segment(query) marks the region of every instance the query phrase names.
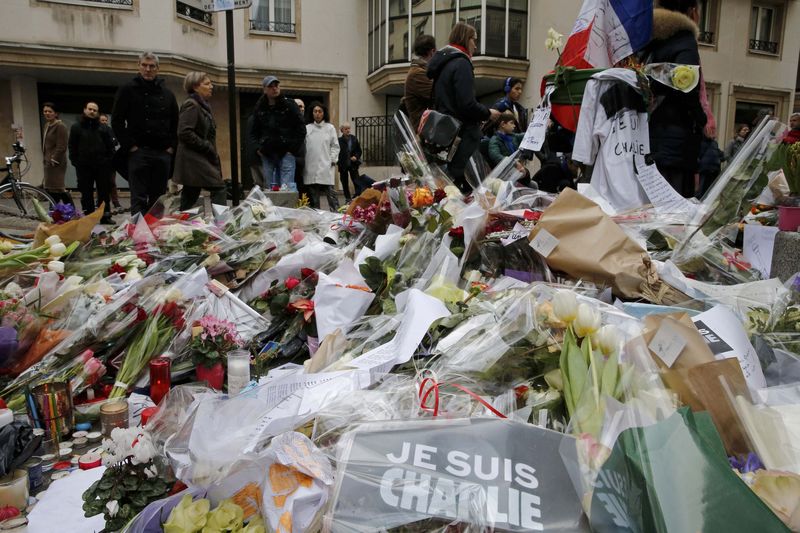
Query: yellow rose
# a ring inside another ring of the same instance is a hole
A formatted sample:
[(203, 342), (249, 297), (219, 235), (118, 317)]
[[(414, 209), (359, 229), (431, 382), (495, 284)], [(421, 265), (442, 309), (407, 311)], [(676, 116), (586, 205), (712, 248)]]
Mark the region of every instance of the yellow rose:
[(695, 69), (689, 66), (683, 65), (679, 65), (672, 70), (672, 82), (675, 87), (676, 88), (682, 91), (687, 91), (693, 89), (698, 82), (697, 75)]
[(242, 508), (228, 499), (220, 502), (219, 506), (210, 513), (205, 526), (202, 530), (203, 533), (220, 533), (234, 531), (238, 531), (242, 528), (244, 512)]
[(206, 524), (207, 517), (210, 507), (210, 502), (206, 499), (199, 499), (193, 503), (191, 494), (186, 494), (182, 498), (179, 504), (172, 510), (167, 521), (163, 525), (164, 533), (193, 533), (200, 532)]
[(242, 529), (240, 533), (266, 533), (266, 529), (262, 518), (259, 515), (252, 520)]

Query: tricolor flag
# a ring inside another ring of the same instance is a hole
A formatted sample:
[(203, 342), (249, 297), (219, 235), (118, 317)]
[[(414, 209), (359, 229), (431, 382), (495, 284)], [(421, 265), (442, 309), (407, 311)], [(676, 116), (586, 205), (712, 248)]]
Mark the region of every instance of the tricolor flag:
[[(560, 58), (559, 65), (572, 66), (578, 69), (607, 68), (644, 47), (651, 38), (653, 19), (653, 0), (585, 0)], [(553, 113), (558, 121), (565, 127), (574, 131), (577, 125), (577, 111), (570, 106), (553, 105)]]

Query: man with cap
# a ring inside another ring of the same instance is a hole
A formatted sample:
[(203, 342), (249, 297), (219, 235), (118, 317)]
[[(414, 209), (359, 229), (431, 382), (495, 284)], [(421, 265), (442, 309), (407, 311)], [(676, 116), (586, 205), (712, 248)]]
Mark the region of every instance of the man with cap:
[(249, 125), (248, 137), (252, 146), (257, 147), (256, 152), (263, 162), (265, 184), (275, 190), (284, 190), (297, 191), (295, 176), (296, 159), (303, 145), (306, 131), (299, 109), (294, 101), (281, 95), (280, 82), (276, 76), (271, 75), (264, 78), (262, 84), (264, 93), (258, 100)]

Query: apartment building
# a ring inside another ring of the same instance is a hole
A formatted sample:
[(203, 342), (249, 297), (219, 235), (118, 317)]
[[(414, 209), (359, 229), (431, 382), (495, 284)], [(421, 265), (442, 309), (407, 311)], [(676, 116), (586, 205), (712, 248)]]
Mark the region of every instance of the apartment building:
[[(355, 134), (362, 138), (368, 165), (391, 165), (392, 151), (383, 149), (391, 135), (388, 117), (398, 106), (415, 36), (430, 32), (442, 46), (456, 20), (466, 20), (478, 29), (479, 50), (474, 60), (478, 97), (487, 103), (499, 98), (505, 77), (515, 76), (528, 80), (522, 102), (529, 108), (537, 104), (541, 77), (551, 69), (557, 54), (544, 49), (548, 27), (568, 34), (583, 0), (253, 0), (251, 7), (233, 12), (236, 67), (236, 120), (241, 145), (244, 124), (261, 92), (261, 79), (268, 73), (279, 76), (285, 94), (307, 101), (320, 100), (330, 107), (332, 124), (355, 118)], [(41, 182), (41, 102), (54, 101), (67, 124), (77, 119), (87, 99), (97, 101), (103, 111), (110, 112), (116, 87), (135, 76), (137, 55), (144, 49), (155, 51), (161, 59), (161, 74), (180, 99), (182, 77), (191, 70), (207, 71), (217, 87), (212, 103), (218, 123), (218, 144), (225, 174), (229, 174), (229, 136), (225, 16), (197, 11), (194, 1), (166, 0), (3, 0), (0, 21), (0, 154), (8, 149), (17, 130), (22, 131), (33, 165), (28, 178), (33, 183)], [(798, 79), (799, 40), (792, 29), (800, 27), (800, 1), (792, 0), (702, 0), (701, 55), (712, 104), (718, 119), (721, 144), (731, 137), (734, 123), (749, 121), (762, 107), (785, 119), (793, 109)], [(246, 151), (242, 145), (240, 161), (247, 177)]]

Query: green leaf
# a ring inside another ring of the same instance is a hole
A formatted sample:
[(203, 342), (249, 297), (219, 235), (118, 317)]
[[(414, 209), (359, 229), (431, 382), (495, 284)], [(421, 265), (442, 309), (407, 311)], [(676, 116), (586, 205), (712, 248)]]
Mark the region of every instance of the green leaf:
[(101, 479), (97, 487), (101, 490), (106, 490), (110, 489), (114, 486), (115, 482), (111, 479)]
[[(571, 400), (573, 405), (573, 411), (570, 415), (574, 414), (574, 410), (580, 403), (581, 398), (587, 379), (589, 369), (582, 351), (576, 344), (571, 343), (567, 345), (567, 357), (568, 379)], [(565, 391), (567, 386), (565, 383)]]
[(617, 384), (619, 372), (618, 361), (618, 357), (616, 353), (613, 353), (607, 360), (603, 369), (601, 382), (601, 393), (604, 395), (614, 396)]

